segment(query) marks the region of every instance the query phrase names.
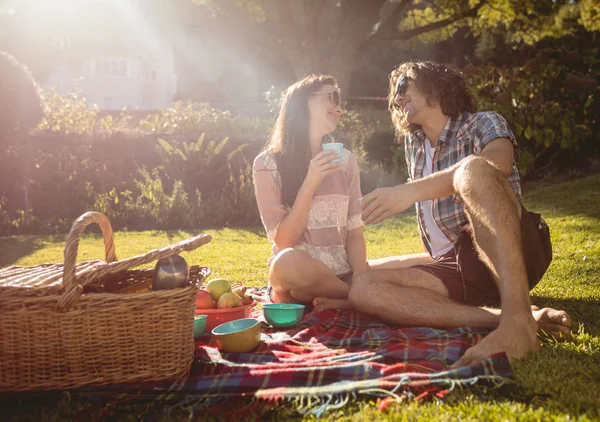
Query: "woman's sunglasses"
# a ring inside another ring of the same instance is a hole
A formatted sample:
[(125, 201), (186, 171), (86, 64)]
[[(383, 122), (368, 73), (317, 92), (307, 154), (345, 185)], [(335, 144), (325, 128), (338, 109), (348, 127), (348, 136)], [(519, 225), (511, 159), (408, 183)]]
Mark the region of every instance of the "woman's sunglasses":
[(331, 101), (335, 106), (339, 106), (341, 103), (340, 89), (328, 93), (318, 92), (311, 93), (311, 95), (328, 95)]
[(407, 77), (403, 75), (401, 76), (400, 76), (396, 84), (395, 89), (395, 93), (393, 103), (394, 108), (399, 108), (399, 105), (395, 102), (395, 98), (399, 96), (401, 97), (405, 95), (409, 85), (409, 80), (411, 79)]

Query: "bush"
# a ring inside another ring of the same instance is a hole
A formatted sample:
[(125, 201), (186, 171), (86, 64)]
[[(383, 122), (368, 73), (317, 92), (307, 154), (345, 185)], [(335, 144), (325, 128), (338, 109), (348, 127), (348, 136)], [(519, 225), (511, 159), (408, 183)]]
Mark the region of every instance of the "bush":
[(28, 204), (20, 200), (23, 195), (10, 179), (0, 180), (0, 196), (5, 198), (0, 204), (0, 231), (3, 235), (21, 233), (51, 233), (68, 230), (68, 224), (85, 211), (96, 210), (105, 213), (116, 228), (143, 229), (169, 229), (226, 224), (246, 225), (259, 223), (254, 198), (250, 164), (262, 144), (239, 138), (213, 140), (202, 134), (194, 139), (164, 138), (133, 132), (115, 132), (74, 135), (40, 134), (32, 137), (32, 154), (28, 159), (22, 154), (12, 154), (9, 166), (13, 171), (27, 174)]
[(160, 134), (180, 134), (204, 132), (210, 134), (219, 134), (223, 136), (264, 136), (274, 123), (275, 120), (246, 117), (233, 117), (229, 111), (215, 109), (204, 103), (176, 102), (173, 106), (147, 116), (139, 125), (139, 129), (145, 132)]

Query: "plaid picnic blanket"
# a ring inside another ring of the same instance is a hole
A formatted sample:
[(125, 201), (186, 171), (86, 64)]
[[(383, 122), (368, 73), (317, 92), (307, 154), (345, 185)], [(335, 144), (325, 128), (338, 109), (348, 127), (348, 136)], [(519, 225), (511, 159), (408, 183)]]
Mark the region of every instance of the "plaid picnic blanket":
[[(428, 328), (396, 328), (354, 311), (327, 310), (307, 312), (300, 324), (291, 329), (283, 330), (273, 328), (263, 319), (262, 310), (253, 310), (253, 316), (262, 320), (261, 344), (250, 353), (224, 353), (218, 350), (209, 333), (196, 341), (195, 360), (190, 376), (182, 383), (150, 383), (125, 386), (140, 392), (159, 394), (161, 398), (178, 397), (181, 405), (212, 410), (222, 415), (226, 412), (246, 411), (258, 402), (274, 404), (283, 400), (294, 402), (298, 411), (319, 416), (328, 409), (338, 408), (359, 395), (379, 396), (381, 409), (391, 402), (409, 399), (421, 400), (430, 397), (442, 398), (455, 387), (485, 380), (503, 384), (512, 373), (505, 354), (494, 355), (475, 365), (452, 370), (448, 368), (470, 347), (478, 342), (489, 331), (470, 328), (443, 330)], [(253, 297), (259, 302), (267, 302), (266, 289), (254, 290)], [(231, 405), (238, 398), (238, 405)]]

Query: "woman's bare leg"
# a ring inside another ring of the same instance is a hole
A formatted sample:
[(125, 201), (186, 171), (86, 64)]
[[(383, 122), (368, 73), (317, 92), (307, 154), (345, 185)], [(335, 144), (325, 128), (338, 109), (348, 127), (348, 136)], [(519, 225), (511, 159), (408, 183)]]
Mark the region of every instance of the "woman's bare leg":
[(318, 260), (313, 258), (306, 252), (292, 248), (288, 248), (280, 252), (274, 259), (270, 267), (270, 283), (273, 289), (272, 298), (275, 303), (303, 303), (310, 302), (316, 297), (325, 297), (335, 299), (347, 299), (350, 288), (348, 284), (336, 277), (328, 266)]

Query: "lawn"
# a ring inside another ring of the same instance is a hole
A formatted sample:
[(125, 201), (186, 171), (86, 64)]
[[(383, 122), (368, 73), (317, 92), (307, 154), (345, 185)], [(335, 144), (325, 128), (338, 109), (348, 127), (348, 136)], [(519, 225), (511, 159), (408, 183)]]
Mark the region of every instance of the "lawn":
[[(550, 226), (554, 248), (554, 260), (543, 280), (533, 292), (533, 303), (541, 307), (550, 306), (567, 310), (574, 319), (574, 335), (565, 344), (544, 340), (540, 351), (513, 365), (518, 387), (513, 386), (499, 391), (486, 388), (473, 388), (456, 391), (442, 402), (406, 403), (393, 406), (381, 414), (373, 402), (356, 402), (341, 411), (325, 414), (329, 420), (464, 420), (600, 420), (600, 206), (600, 174), (564, 183), (539, 188), (525, 196), (525, 206), (542, 214)], [(188, 263), (208, 265), (215, 275), (241, 281), (250, 286), (264, 286), (267, 280), (266, 261), (272, 252), (261, 228), (239, 229), (224, 228), (216, 230), (200, 230), (196, 232), (121, 232), (114, 234), (118, 257), (127, 257), (140, 254), (204, 231), (214, 236), (211, 243), (184, 255)], [(413, 215), (404, 215), (385, 222), (382, 226), (365, 228), (369, 258), (422, 251)], [(24, 236), (0, 239), (0, 267), (13, 264), (31, 266), (47, 262), (61, 262), (65, 236)], [(7, 418), (35, 420), (63, 420), (73, 418), (78, 403), (70, 403), (64, 397), (38, 404), (27, 398), (18, 403), (0, 399), (1, 411)], [(131, 412), (131, 419), (188, 419), (185, 411), (167, 416), (159, 406), (128, 405), (119, 410), (120, 417)], [(103, 246), (98, 236), (87, 235), (80, 244), (79, 261), (102, 258)], [(289, 419), (296, 416), (292, 407), (282, 407), (271, 416), (275, 420)]]

